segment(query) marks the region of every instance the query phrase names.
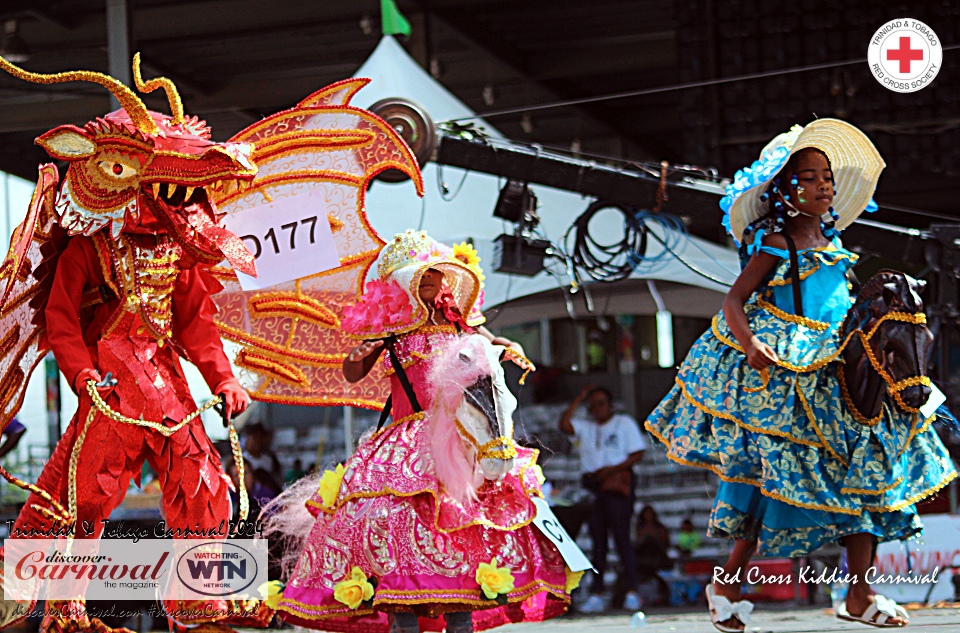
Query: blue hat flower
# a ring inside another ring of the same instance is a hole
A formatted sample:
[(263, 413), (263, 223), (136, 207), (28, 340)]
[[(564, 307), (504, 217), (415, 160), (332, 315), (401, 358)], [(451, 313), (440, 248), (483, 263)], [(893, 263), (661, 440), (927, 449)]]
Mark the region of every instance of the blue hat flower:
[(872, 204), (872, 196), (885, 163), (868, 137), (851, 124), (835, 119), (819, 119), (804, 127), (795, 124), (789, 132), (778, 135), (762, 150), (760, 158), (751, 165), (738, 171), (719, 203), (724, 212), (723, 225), (739, 244), (745, 228), (767, 213), (768, 207), (759, 198), (768, 185), (787, 163), (791, 155), (805, 148), (816, 148), (824, 152), (830, 160), (839, 195), (834, 202), (834, 208), (839, 217), (835, 225), (838, 230), (844, 229)]

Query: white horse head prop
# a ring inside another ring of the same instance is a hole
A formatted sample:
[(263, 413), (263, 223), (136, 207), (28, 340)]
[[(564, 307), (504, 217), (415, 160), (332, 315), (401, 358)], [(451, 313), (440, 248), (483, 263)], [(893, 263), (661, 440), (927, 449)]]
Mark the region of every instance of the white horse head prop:
[(517, 452), (513, 438), (514, 426), (512, 417), (518, 403), (506, 385), (500, 361), (504, 348), (490, 343), (485, 337), (478, 335), (462, 336), (447, 345), (431, 367), (430, 383), (436, 393), (430, 415), (434, 462), (438, 478), (449, 495), (462, 500), (472, 497), (484, 478), (493, 481), (499, 481), (512, 469)]

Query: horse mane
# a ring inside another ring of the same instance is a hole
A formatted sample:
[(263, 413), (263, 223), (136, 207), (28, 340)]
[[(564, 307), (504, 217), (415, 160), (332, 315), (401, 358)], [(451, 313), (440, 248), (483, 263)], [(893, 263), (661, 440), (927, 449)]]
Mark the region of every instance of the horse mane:
[[(468, 455), (456, 426), (456, 411), (464, 394), (464, 390), (479, 379), (492, 373), (482, 349), (483, 342), (479, 334), (457, 338), (445, 345), (430, 368), (428, 375), (428, 385), (435, 395), (428, 416), (428, 426), (430, 438), (428, 448), (432, 456), (436, 475), (448, 496), (461, 503), (476, 499), (477, 469), (474, 461)], [(475, 347), (474, 360), (465, 363), (460, 357), (460, 351), (469, 347)]]

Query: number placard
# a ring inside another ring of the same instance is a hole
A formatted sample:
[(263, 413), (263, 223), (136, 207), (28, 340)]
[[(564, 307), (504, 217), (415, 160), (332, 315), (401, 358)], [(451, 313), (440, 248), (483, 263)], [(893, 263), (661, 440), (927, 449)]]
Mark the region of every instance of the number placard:
[(947, 399), (945, 395), (936, 385), (930, 384), (931, 392), (926, 403), (920, 408), (920, 413), (923, 419), (929, 418)]
[(537, 513), (533, 521), (537, 528), (556, 546), (568, 567), (575, 572), (594, 568), (587, 557), (562, 526), (544, 498), (533, 496), (531, 500), (537, 508)]
[(298, 196), (283, 199), (228, 215), (225, 219), (226, 228), (242, 239), (256, 259), (258, 277), (254, 278), (238, 271), (237, 276), (242, 288), (247, 291), (261, 289), (335, 268), (340, 265), (330, 225), (321, 198), (312, 196)]

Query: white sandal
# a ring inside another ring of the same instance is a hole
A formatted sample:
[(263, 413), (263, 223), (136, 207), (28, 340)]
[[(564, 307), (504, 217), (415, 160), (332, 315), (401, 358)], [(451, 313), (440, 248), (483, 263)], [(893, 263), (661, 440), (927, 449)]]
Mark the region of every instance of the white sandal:
[[(879, 594), (874, 594), (874, 600), (860, 616), (853, 616), (847, 611), (845, 602), (838, 603), (835, 608), (837, 618), (844, 620), (858, 622), (880, 628), (901, 628), (909, 623), (909, 616), (904, 608), (893, 600)], [(886, 623), (891, 619), (896, 617), (903, 619), (905, 624)]]
[[(731, 603), (729, 599), (714, 594), (712, 584), (707, 584), (705, 592), (712, 624), (723, 633), (743, 633), (746, 629), (754, 606), (751, 602), (744, 600)], [(743, 628), (733, 628), (719, 624), (731, 618), (735, 618), (743, 624)]]

